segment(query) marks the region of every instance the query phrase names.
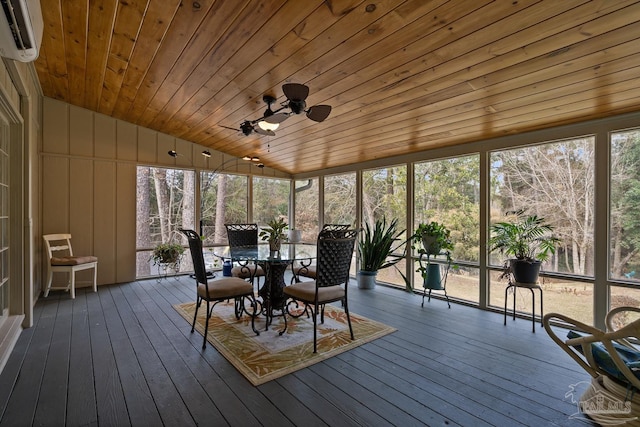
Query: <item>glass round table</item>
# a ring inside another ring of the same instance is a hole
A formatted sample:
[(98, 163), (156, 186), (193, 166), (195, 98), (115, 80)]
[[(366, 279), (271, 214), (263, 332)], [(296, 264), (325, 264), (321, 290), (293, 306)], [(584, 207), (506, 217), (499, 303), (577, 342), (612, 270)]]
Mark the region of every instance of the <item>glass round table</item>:
[(240, 266), (245, 266), (249, 263), (255, 263), (263, 268), (265, 275), (264, 285), (259, 289), (258, 295), (262, 298), (263, 312), (267, 318), (266, 326), (269, 326), (273, 317), (273, 310), (278, 310), (284, 315), (285, 297), (282, 290), (286, 285), (284, 278), (287, 267), (295, 262), (307, 267), (316, 257), (316, 245), (309, 243), (282, 243), (280, 251), (270, 251), (269, 243), (237, 247), (226, 246), (213, 248), (214, 255), (225, 260), (230, 260)]

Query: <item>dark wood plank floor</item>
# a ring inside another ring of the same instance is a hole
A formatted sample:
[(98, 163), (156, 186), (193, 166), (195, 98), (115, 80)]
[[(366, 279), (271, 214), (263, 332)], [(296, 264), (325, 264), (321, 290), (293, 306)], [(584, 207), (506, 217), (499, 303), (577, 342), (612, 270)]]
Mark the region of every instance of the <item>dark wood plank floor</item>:
[(202, 339), (172, 307), (174, 303), (194, 301), (194, 283), (188, 276), (100, 287), (98, 293), (80, 289), (74, 301), (60, 291), (40, 300), (35, 307), (35, 326), (23, 332), (0, 377), (0, 426), (128, 426), (186, 426), (190, 425), (277, 426), (383, 426), (387, 425), (472, 426), (584, 426), (585, 422), (569, 418), (578, 408), (564, 397), (571, 384), (590, 379), (570, 358), (561, 351), (539, 327), (531, 334), (531, 322), (520, 318), (503, 326), (503, 315), (456, 304), (449, 309), (444, 301), (433, 300), (422, 308), (418, 296), (381, 286), (369, 291), (350, 287), (350, 310), (395, 327), (396, 332), (315, 365), (255, 388), (211, 346), (201, 351)]

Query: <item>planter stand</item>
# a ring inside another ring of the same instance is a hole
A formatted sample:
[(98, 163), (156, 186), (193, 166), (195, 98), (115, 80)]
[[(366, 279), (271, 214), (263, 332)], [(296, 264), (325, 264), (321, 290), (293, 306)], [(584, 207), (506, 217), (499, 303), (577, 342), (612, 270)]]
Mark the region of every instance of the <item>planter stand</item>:
[(508, 285), (505, 289), (505, 299), (504, 322), (505, 326), (507, 323), (507, 309), (508, 293), (511, 288), (513, 295), (513, 319), (515, 322), (516, 316), (516, 292), (517, 288), (530, 289), (532, 296), (532, 332), (535, 333), (535, 294), (534, 290), (537, 289), (540, 293), (540, 320), (541, 326), (543, 321), (543, 291), (541, 287), (538, 283), (530, 283), (516, 282), (511, 275), (508, 284)]
[(445, 263), (435, 262), (431, 262), (431, 257), (436, 257), (439, 255), (434, 255), (421, 253), (419, 260), (420, 267), (426, 270), (427, 274), (423, 281), (422, 308), (424, 305), (424, 300), (425, 296), (428, 297), (428, 302), (430, 302), (431, 294), (432, 290), (442, 290), (446, 299), (449, 308), (451, 308), (449, 298), (446, 291), (446, 282), (451, 263), (447, 260)]

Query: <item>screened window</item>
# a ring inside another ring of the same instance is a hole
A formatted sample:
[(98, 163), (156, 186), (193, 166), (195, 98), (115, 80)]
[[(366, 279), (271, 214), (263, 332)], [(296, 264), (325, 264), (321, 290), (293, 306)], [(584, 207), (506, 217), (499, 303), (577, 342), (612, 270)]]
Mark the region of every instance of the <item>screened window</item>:
[(356, 218), (356, 173), (343, 174), (326, 176), (324, 180), (324, 222), (335, 224), (349, 224), (355, 226)]
[(318, 178), (295, 181), (295, 228), (301, 231), (301, 237), (303, 241), (315, 241), (317, 235), (319, 231), (318, 217), (319, 215), (319, 191)]
[(259, 177), (253, 177), (253, 221), (260, 226), (266, 226), (272, 220), (276, 218), (282, 218), (288, 221), (290, 190), (290, 180)]
[[(407, 170), (406, 166), (401, 166), (363, 171), (362, 216), (363, 222), (373, 227), (376, 221), (385, 218), (388, 224), (396, 218), (398, 222), (398, 231), (405, 230), (398, 243), (406, 240), (408, 235), (412, 234), (412, 230), (407, 230), (406, 223), (406, 198)], [(401, 260), (396, 266), (380, 270), (377, 276), (377, 280), (404, 287), (405, 283), (400, 272), (404, 274), (406, 262)], [(404, 246), (398, 249), (403, 250)]]
[(611, 136), (610, 198), (609, 215), (609, 274), (611, 279), (638, 282), (640, 278), (640, 217), (638, 213), (640, 209), (640, 129), (614, 133)]
[[(451, 232), (451, 239), (455, 246), (452, 255), (455, 260), (475, 264), (479, 261), (479, 214), (480, 210), (479, 199), (479, 155), (466, 156), (418, 163), (414, 165), (414, 219), (413, 230), (417, 229), (419, 224), (434, 221), (445, 225)], [(469, 265), (459, 265), (454, 269), (450, 270), (447, 281), (447, 291), (450, 296), (479, 303), (479, 276), (478, 269)], [(416, 275), (416, 281), (421, 276)]]
[(248, 177), (241, 175), (224, 174), (205, 171), (200, 173), (201, 208), (200, 213), (200, 235), (205, 237), (204, 245), (227, 244), (226, 223), (245, 223), (248, 219)]
[(151, 251), (156, 244), (172, 242), (186, 244), (186, 239), (178, 230), (182, 228), (195, 229), (195, 188), (194, 183), (195, 173), (191, 171), (140, 166), (137, 170), (137, 221), (136, 234), (137, 260), (137, 276), (141, 277), (161, 273), (150, 259)]
[[(595, 145), (593, 136), (544, 144), (522, 148), (494, 152), (490, 154), (490, 164), (491, 194), (490, 215), (492, 223), (503, 220), (509, 212), (524, 209), (527, 214), (534, 214), (543, 218), (554, 227), (554, 234), (562, 240), (556, 249), (556, 254), (542, 265), (542, 271), (565, 273), (588, 277), (593, 276), (594, 260), (594, 174), (595, 164), (594, 151)], [(590, 283), (543, 277), (545, 312), (555, 311), (571, 315), (587, 323), (591, 323), (593, 318), (593, 287)], [(491, 304), (499, 306), (504, 303), (504, 283), (497, 283), (492, 279), (490, 292)], [(503, 261), (499, 253), (493, 253), (491, 259), (492, 265), (501, 265)], [(573, 313), (566, 311), (570, 305)]]

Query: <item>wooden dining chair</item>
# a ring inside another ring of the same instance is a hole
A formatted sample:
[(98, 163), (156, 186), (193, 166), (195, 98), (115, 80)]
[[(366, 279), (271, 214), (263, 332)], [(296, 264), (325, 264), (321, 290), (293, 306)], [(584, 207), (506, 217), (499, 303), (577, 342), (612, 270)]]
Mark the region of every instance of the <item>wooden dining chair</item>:
[[(257, 246), (258, 242), (258, 225), (254, 223), (230, 223), (225, 225), (227, 232), (228, 240), (230, 248), (242, 246)], [(232, 276), (247, 279), (253, 284), (255, 279), (257, 285), (259, 288), (259, 277), (264, 277), (265, 273), (262, 267), (253, 263), (247, 263), (234, 266), (231, 271)]]
[[(253, 286), (243, 279), (236, 277), (225, 277), (217, 279), (209, 280), (207, 276), (203, 253), (202, 240), (194, 230), (182, 229), (180, 231), (187, 237), (193, 264), (196, 283), (196, 307), (192, 324), (191, 334), (194, 332), (197, 315), (198, 310), (203, 301), (206, 302), (206, 316), (204, 336), (202, 348), (206, 348), (209, 321), (212, 315), (213, 308), (219, 303), (225, 301), (234, 300), (236, 318), (240, 319), (241, 315), (245, 312), (251, 316), (252, 329), (259, 336), (259, 332), (255, 327), (255, 318), (257, 310), (257, 305), (253, 291)], [(253, 309), (253, 313), (247, 313), (245, 305), (245, 299), (248, 299)]]
[[(292, 274), (293, 272), (292, 283), (300, 281), (299, 277), (304, 277), (316, 280), (317, 273), (316, 264), (311, 264), (310, 261), (308, 266), (303, 263), (296, 263), (292, 264)], [(324, 225), (321, 231), (345, 231), (350, 229), (350, 224), (324, 224)]]
[[(347, 317), (351, 339), (353, 340), (354, 336), (349, 313), (348, 302), (348, 288), (350, 268), (358, 230), (346, 230), (334, 232), (327, 230), (322, 230), (318, 236), (317, 245), (317, 275), (315, 281), (304, 281), (285, 287), (283, 291), (285, 295), (295, 301), (304, 303), (305, 310), (310, 310), (314, 325), (314, 353), (317, 353), (317, 318), (320, 314), (320, 322), (324, 324), (324, 309), (326, 304), (341, 300), (344, 311)], [(287, 323), (285, 321), (285, 329), (280, 332), (280, 336), (285, 332)]]
[[(47, 281), (44, 293), (44, 298), (49, 295), (50, 290), (57, 290), (61, 289), (70, 292), (71, 299), (75, 299), (75, 288), (76, 280), (75, 273), (79, 271), (93, 269), (93, 291), (97, 293), (97, 271), (98, 257), (86, 255), (80, 256), (74, 255), (71, 243), (71, 234), (48, 234), (43, 236), (47, 258)], [(53, 275), (56, 272), (69, 274), (67, 285), (59, 287), (52, 287)]]

